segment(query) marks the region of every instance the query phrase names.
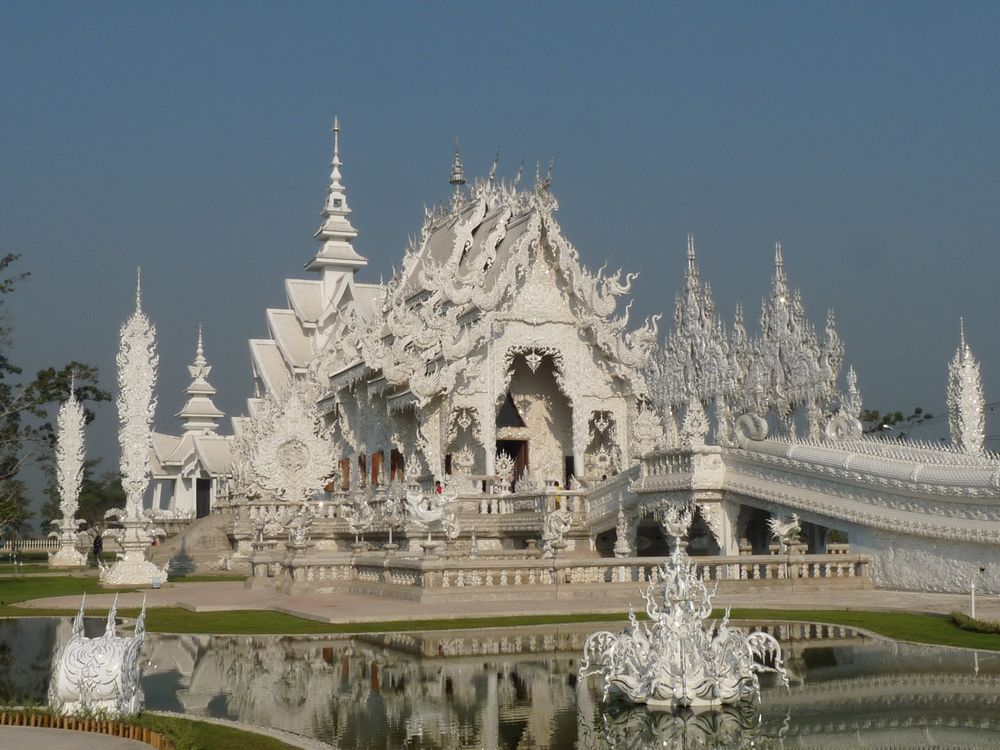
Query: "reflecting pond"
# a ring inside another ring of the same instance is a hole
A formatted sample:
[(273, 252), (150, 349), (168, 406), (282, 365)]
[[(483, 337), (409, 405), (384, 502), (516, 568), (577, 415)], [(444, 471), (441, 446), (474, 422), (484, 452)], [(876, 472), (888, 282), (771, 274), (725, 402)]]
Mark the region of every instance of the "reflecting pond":
[[(502, 630), (450, 631), (335, 638), (172, 635), (146, 634), (143, 686), (148, 708), (232, 719), (316, 737), (345, 750), (367, 750), (451, 748), (585, 750), (620, 748), (857, 748), (1000, 748), (1000, 655), (912, 646), (861, 636), (843, 627), (796, 625), (771, 629), (782, 643), (792, 684), (790, 691), (765, 681), (760, 707), (676, 715), (603, 704), (597, 679), (580, 685), (576, 677), (584, 639), (602, 625), (588, 624)], [(70, 634), (69, 619), (0, 620), (0, 700), (44, 702), (52, 653)], [(87, 620), (87, 635), (101, 634), (104, 620)]]

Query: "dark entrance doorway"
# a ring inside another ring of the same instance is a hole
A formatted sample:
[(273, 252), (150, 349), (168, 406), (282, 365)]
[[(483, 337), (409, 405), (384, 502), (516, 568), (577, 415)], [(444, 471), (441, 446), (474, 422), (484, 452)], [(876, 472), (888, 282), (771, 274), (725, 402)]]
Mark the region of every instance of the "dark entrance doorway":
[(515, 460), (514, 479), (515, 482), (520, 479), (528, 465), (528, 442), (525, 440), (497, 440), (496, 445), (497, 453), (507, 453)]
[(198, 478), (196, 481), (196, 517), (201, 518), (210, 515), (211, 479), (204, 479)]

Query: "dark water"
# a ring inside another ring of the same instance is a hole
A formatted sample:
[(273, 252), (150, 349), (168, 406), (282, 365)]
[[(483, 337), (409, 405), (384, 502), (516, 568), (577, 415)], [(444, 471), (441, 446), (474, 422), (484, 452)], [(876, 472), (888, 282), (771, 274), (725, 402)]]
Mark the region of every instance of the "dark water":
[[(1000, 748), (1000, 659), (997, 655), (903, 645), (860, 637), (848, 631), (780, 633), (792, 682), (791, 691), (766, 683), (759, 707), (677, 716), (602, 704), (598, 683), (579, 684), (576, 676), (583, 642), (596, 625), (500, 630), (381, 635), (353, 638), (170, 636), (146, 634), (143, 686), (148, 708), (233, 719), (319, 738), (345, 750), (484, 748), (488, 750), (644, 748)], [(44, 703), (51, 657), (59, 642), (69, 637), (69, 620), (0, 620), (0, 701)], [(103, 621), (91, 621), (86, 630), (93, 636), (103, 631)]]

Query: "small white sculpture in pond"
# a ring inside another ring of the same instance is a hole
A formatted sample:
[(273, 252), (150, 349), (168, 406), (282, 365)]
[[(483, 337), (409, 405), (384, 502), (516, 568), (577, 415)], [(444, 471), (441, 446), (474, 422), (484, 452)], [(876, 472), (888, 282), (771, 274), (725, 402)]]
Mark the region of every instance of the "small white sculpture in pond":
[[(760, 632), (748, 633), (729, 626), (729, 612), (717, 623), (709, 623), (714, 592), (710, 592), (691, 559), (677, 545), (671, 558), (661, 567), (642, 594), (651, 625), (640, 622), (630, 610), (630, 627), (618, 634), (605, 631), (594, 633), (586, 640), (580, 676), (599, 674), (604, 680), (604, 698), (619, 698), (656, 709), (714, 706), (752, 700), (759, 695), (758, 673), (775, 671), (787, 687), (788, 681), (782, 660), (780, 646), (773, 636)], [(657, 599), (658, 587), (662, 587), (662, 605)]]
[(143, 708), (144, 696), (139, 683), (139, 655), (144, 639), (145, 599), (132, 636), (121, 637), (116, 634), (117, 596), (108, 616), (105, 634), (94, 639), (84, 636), (84, 599), (73, 623), (71, 638), (56, 652), (49, 688), (49, 707), (58, 714), (84, 714), (103, 713), (115, 717), (124, 717), (138, 714)]
[(801, 530), (801, 525), (800, 520), (797, 514), (793, 513), (788, 518), (779, 518), (773, 517), (768, 520), (768, 526), (772, 536), (778, 544), (780, 548), (780, 553), (785, 554), (790, 550), (792, 546), (798, 543)]

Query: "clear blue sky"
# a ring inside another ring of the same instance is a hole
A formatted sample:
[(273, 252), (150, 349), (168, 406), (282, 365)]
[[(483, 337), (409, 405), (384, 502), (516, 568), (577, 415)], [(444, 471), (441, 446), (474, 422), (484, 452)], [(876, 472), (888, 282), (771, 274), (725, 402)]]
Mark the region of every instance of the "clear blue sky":
[[(134, 269), (143, 265), (146, 308), (159, 328), (161, 368), (158, 428), (175, 429), (198, 323), (203, 321), (218, 403), (229, 415), (240, 410), (250, 388), (247, 339), (265, 334), (264, 308), (283, 304), (282, 279), (305, 274), (327, 182), (332, 117), (341, 115), (344, 174), (371, 280), (398, 263), (407, 235), (419, 231), (423, 206), (445, 198), (454, 138), (460, 136), (468, 175), (485, 174), (499, 145), (502, 173), (555, 158), (554, 190), (562, 206), (560, 223), (587, 263), (640, 271), (632, 319), (663, 311), (669, 320), (683, 269), (686, 232), (696, 234), (701, 268), (727, 318), (742, 300), (752, 321), (769, 286), (774, 240), (782, 240), (789, 273), (817, 326), (832, 306), (869, 407), (943, 409), (947, 363), (957, 343), (959, 316), (965, 315), (969, 340), (983, 363), (987, 398), (1000, 400), (1000, 343), (995, 335), (998, 259), (1000, 5), (969, 3), (362, 3), (80, 3), (0, 1), (0, 249), (24, 254), (20, 265), (33, 276), (13, 298), (15, 360), (29, 369), (77, 358), (98, 365), (111, 388), (118, 329), (132, 305)], [(114, 457), (114, 411), (108, 408), (91, 430), (91, 456)]]

